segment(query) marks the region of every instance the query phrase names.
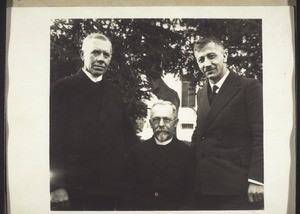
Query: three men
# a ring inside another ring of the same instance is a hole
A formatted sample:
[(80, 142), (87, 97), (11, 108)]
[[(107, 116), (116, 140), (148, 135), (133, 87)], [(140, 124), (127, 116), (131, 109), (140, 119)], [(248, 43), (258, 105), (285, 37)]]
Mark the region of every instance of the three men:
[(208, 80), (207, 84), (197, 94), (198, 107), (197, 114), (197, 125), (192, 138), (192, 144), (196, 151), (197, 159), (197, 167), (195, 181), (195, 188), (198, 198), (199, 209), (216, 210), (259, 209), (263, 207), (263, 123), (262, 90), (261, 84), (256, 79), (248, 79), (237, 75), (229, 71), (226, 66), (228, 54), (221, 41), (214, 37), (208, 37), (199, 40), (194, 47), (194, 52), (199, 68)]
[[(178, 140), (174, 134), (178, 122), (176, 106), (166, 100), (156, 104), (151, 108), (150, 123), (154, 133), (152, 138), (131, 148), (127, 158), (128, 167), (125, 167), (127, 153), (136, 140), (134, 131), (126, 114), (121, 95), (118, 89), (102, 78), (110, 63), (112, 55), (112, 45), (109, 39), (101, 34), (92, 34), (84, 38), (80, 55), (85, 65), (75, 75), (63, 79), (55, 83), (51, 91), (51, 105), (50, 166), (52, 175), (51, 184), (51, 201), (56, 209), (64, 209), (59, 205), (67, 202), (68, 210), (108, 210), (121, 209), (122, 198), (128, 181), (130, 185), (127, 208), (138, 210), (175, 210), (180, 209), (225, 210), (259, 209), (263, 207), (263, 124), (262, 91), (260, 83), (256, 80), (241, 77), (229, 71), (226, 66), (228, 54), (221, 41), (214, 37), (208, 37), (200, 40), (195, 44), (194, 53), (200, 69), (209, 81), (198, 94), (197, 126), (192, 137), (192, 145), (196, 152), (197, 160), (196, 175), (194, 171), (196, 162), (194, 152), (189, 146)], [(187, 205), (191, 200), (193, 190), (197, 193), (196, 202), (193, 207)]]
[(75, 210), (111, 210), (118, 209), (119, 202), (125, 189), (125, 156), (131, 145), (136, 142), (135, 133), (126, 114), (125, 109), (120, 91), (110, 83), (102, 79), (109, 66), (112, 56), (112, 45), (109, 39), (102, 34), (95, 33), (88, 36), (83, 40), (82, 48), (80, 51), (80, 56), (84, 63), (83, 68), (78, 71), (75, 75), (62, 79), (55, 83), (51, 91), (50, 112), (51, 133), (50, 138), (50, 169), (52, 174), (51, 185), (51, 200), (54, 209), (62, 209), (60, 205), (64, 202), (69, 202), (68, 209)]
[(129, 194), (131, 199), (128, 203), (130, 209), (137, 210), (166, 210), (189, 209), (188, 204), (193, 191), (194, 181), (195, 156), (193, 150), (187, 145), (175, 138), (174, 132), (178, 122), (177, 115), (177, 109), (170, 101), (161, 101), (153, 105), (150, 114), (150, 123), (154, 133), (153, 137), (132, 147), (128, 156), (128, 180), (130, 184)]

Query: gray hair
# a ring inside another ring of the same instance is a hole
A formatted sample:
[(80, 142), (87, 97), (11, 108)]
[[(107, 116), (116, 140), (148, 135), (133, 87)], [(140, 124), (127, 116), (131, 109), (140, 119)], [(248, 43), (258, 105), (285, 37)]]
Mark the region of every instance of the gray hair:
[(169, 101), (160, 100), (156, 102), (155, 102), (152, 107), (150, 111), (150, 118), (152, 118), (153, 114), (153, 110), (155, 106), (159, 105), (163, 105), (165, 106), (167, 105), (171, 107), (173, 112), (173, 114), (175, 117), (176, 119), (178, 115), (178, 112), (176, 107), (173, 103)]
[[(86, 41), (90, 39), (99, 39), (104, 41), (108, 41), (112, 44), (109, 38), (108, 37), (101, 33), (92, 33), (90, 34), (83, 39), (82, 44), (82, 50), (85, 49), (86, 45)], [(112, 48), (111, 51), (112, 53)]]

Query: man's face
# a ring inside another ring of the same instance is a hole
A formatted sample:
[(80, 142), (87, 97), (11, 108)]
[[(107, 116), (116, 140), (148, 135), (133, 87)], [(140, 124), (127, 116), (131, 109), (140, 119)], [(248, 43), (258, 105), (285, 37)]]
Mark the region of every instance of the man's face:
[(150, 124), (152, 128), (154, 133), (154, 137), (161, 142), (167, 141), (167, 140), (171, 139), (177, 126), (178, 120), (174, 115), (172, 107), (169, 105), (161, 105), (157, 104), (159, 105), (154, 106), (152, 110), (152, 116), (151, 114)]
[(80, 52), (81, 59), (84, 61), (84, 69), (85, 69), (94, 76), (97, 77), (104, 74), (106, 72), (111, 60), (112, 54), (112, 46), (110, 42), (110, 41), (95, 38), (91, 38), (86, 41), (85, 45), (81, 51)]
[(227, 57), (228, 55), (227, 50), (224, 50), (223, 47), (213, 42), (208, 42), (204, 47), (199, 50), (201, 51), (195, 51), (195, 55), (199, 68), (204, 75), (214, 84), (218, 82), (224, 75), (226, 71), (226, 67)]

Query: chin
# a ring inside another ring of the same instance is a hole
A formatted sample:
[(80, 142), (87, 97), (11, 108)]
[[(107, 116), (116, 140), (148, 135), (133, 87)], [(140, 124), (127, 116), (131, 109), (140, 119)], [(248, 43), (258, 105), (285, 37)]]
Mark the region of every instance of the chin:
[(170, 136), (162, 134), (158, 134), (156, 137), (159, 141), (163, 142), (169, 140), (170, 138)]
[(98, 77), (99, 76), (103, 75), (105, 72), (101, 71), (96, 71), (96, 73), (95, 71), (93, 75)]

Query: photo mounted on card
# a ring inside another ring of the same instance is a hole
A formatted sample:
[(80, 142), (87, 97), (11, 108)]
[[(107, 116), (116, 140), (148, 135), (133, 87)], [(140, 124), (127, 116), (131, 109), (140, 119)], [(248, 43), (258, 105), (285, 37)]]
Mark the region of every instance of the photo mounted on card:
[[(8, 121), (10, 128), (8, 143), (8, 171), (9, 209), (11, 213), (18, 213), (22, 210), (38, 213), (89, 211), (190, 211), (220, 213), (229, 213), (233, 210), (242, 213), (271, 213), (278, 211), (285, 213), (293, 210), (295, 174), (293, 130), (294, 45), (293, 28), (293, 11), (288, 7), (175, 7), (106, 7), (74, 8), (11, 8), (8, 66)], [(17, 107), (22, 106), (22, 114)]]

